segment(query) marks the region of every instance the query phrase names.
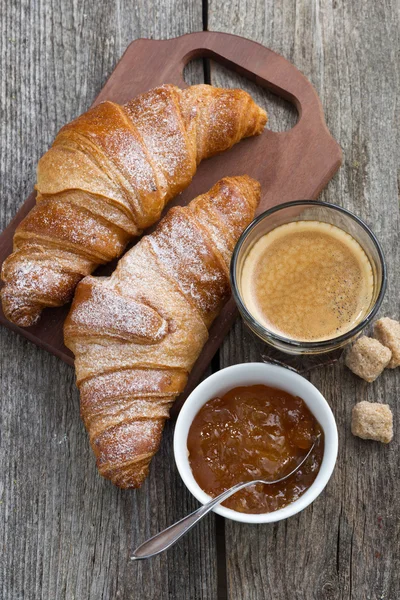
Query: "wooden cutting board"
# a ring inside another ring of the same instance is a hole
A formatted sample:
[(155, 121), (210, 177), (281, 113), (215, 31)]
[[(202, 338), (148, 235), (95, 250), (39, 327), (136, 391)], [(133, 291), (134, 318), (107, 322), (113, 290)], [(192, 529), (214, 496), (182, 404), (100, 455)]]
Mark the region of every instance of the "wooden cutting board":
[[(262, 186), (262, 195), (258, 213), (283, 202), (299, 199), (315, 199), (341, 165), (341, 150), (327, 129), (320, 101), (314, 88), (304, 75), (283, 57), (255, 42), (230, 34), (211, 32), (200, 32), (165, 41), (140, 39), (131, 43), (94, 103), (111, 100), (122, 104), (139, 94), (164, 83), (171, 83), (183, 88), (187, 86), (183, 78), (183, 69), (192, 58), (206, 57), (214, 60), (294, 104), (299, 114), (299, 121), (290, 131), (277, 133), (266, 129), (261, 136), (244, 140), (227, 152), (203, 162), (189, 187), (168, 208), (174, 204), (184, 205), (199, 194), (205, 192), (224, 176), (247, 174), (259, 180)], [(0, 306), (0, 322), (72, 365), (73, 356), (63, 343), (62, 326), (69, 307), (45, 310), (39, 323), (31, 328), (20, 328), (6, 320)], [(191, 374), (189, 382), (179, 404), (197, 384), (229, 329), (236, 315), (235, 305), (231, 300), (212, 326), (209, 339)], [(0, 236), (0, 263), (12, 252), (12, 239), (16, 227), (34, 205), (36, 196), (33, 192), (27, 199), (11, 223)]]

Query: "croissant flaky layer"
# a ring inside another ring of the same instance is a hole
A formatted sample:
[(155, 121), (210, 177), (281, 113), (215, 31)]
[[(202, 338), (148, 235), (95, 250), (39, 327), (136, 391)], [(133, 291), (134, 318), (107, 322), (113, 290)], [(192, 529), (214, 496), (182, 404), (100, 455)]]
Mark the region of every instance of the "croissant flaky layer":
[(98, 105), (61, 129), (49, 151), (39, 160), (37, 176), (37, 204), (17, 228), (14, 238), (14, 251), (4, 262), (1, 275), (4, 285), (2, 292), (3, 310), (8, 319), (21, 326), (32, 326), (39, 318), (43, 307), (61, 305), (69, 301), (78, 282), (98, 266), (120, 256), (129, 241), (158, 220), (165, 203), (188, 186), (200, 161), (229, 148), (243, 138), (261, 133), (267, 120), (266, 114), (243, 90), (225, 90), (206, 85), (193, 86), (183, 90), (171, 85), (164, 85), (140, 96), (123, 106), (108, 101)]
[(147, 476), (151, 459), (159, 447), (163, 427), (173, 401), (184, 389), (188, 376), (208, 337), (208, 328), (230, 295), (229, 266), (234, 246), (242, 231), (253, 218), (260, 194), (259, 183), (246, 176), (222, 179), (207, 193), (193, 200), (186, 208), (172, 208), (153, 234), (146, 236), (121, 259), (111, 278), (87, 277), (78, 285), (72, 307), (64, 327), (65, 344), (74, 352), (77, 380), (81, 395), (81, 414), (88, 431), (100, 473), (122, 488), (139, 487)]

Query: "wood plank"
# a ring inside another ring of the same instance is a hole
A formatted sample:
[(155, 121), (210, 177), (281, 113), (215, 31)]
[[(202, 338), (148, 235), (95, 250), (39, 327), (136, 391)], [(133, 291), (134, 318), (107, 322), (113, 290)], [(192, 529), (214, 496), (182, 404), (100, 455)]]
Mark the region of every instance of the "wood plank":
[[(78, 396), (72, 368), (2, 327), (0, 333), (1, 427), (0, 461), (1, 467), (0, 502), (0, 597), (5, 600), (100, 600), (144, 598), (149, 599), (210, 599), (216, 596), (217, 580), (214, 518), (210, 518), (168, 554), (146, 563), (130, 563), (130, 552), (144, 539), (182, 516), (197, 505), (184, 487), (175, 469), (172, 452), (172, 427), (167, 427), (162, 447), (153, 464), (150, 477), (142, 490), (123, 493), (98, 476), (85, 432), (79, 418)], [(201, 3), (197, 1), (165, 0), (161, 6), (145, 0), (135, 4), (126, 0), (114, 3), (64, 2), (57, 0), (10, 2), (3, 0), (0, 6), (1, 21), (0, 64), (2, 76), (1, 85), (0, 227), (4, 228), (34, 184), (36, 162), (49, 145), (60, 127), (87, 108), (101, 88), (127, 45), (137, 37), (173, 37), (189, 31), (202, 29)], [(202, 64), (188, 68), (189, 80), (203, 80)]]
[[(270, 526), (248, 526), (226, 521), (228, 597), (232, 600), (343, 600), (395, 600), (400, 597), (399, 553), (400, 523), (398, 463), (400, 420), (397, 399), (400, 380), (400, 370), (387, 371), (373, 384), (364, 383), (349, 372), (342, 363), (313, 373), (310, 379), (330, 402), (338, 422), (340, 445), (338, 464), (333, 477), (324, 494), (307, 510), (287, 521)], [(323, 0), (316, 2), (284, 0), (279, 3), (266, 3), (260, 0), (234, 1), (223, 5), (215, 0), (209, 0), (209, 28), (215, 30), (228, 31), (249, 37), (269, 46), (291, 60), (314, 83), (322, 100), (329, 128), (343, 148), (344, 165), (322, 195), (322, 199), (340, 204), (354, 211), (370, 224), (383, 244), (389, 268), (389, 288), (381, 314), (400, 318), (398, 265), (400, 260), (398, 186), (399, 148), (397, 134), (396, 96), (399, 92), (399, 71), (398, 2)], [(354, 438), (350, 431), (350, 416), (353, 403), (363, 400), (389, 402), (394, 412), (396, 437), (388, 447)], [(252, 360), (260, 360), (260, 352), (251, 333), (244, 332), (242, 324), (238, 322), (221, 349), (221, 366)], [(238, 84), (238, 80), (214, 64), (211, 70), (211, 82), (216, 85)], [(274, 127), (286, 126), (291, 117), (283, 114), (282, 106), (270, 106), (266, 97), (266, 105), (275, 120)]]

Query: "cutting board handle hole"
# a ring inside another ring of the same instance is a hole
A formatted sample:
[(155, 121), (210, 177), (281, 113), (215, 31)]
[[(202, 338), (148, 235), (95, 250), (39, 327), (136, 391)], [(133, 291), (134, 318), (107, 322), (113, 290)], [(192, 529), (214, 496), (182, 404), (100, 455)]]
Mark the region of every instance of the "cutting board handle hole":
[(205, 72), (205, 68), (204, 61), (210, 62), (205, 58), (195, 58), (186, 63), (183, 72), (183, 78), (186, 84), (190, 86), (192, 85), (196, 85), (210, 82), (206, 81)]
[[(235, 88), (235, 87), (243, 89), (249, 93), (259, 105), (267, 111), (269, 119), (267, 127), (271, 130), (277, 132), (283, 132), (292, 129), (298, 121), (299, 117), (298, 111), (294, 105), (281, 97), (274, 94), (269, 90), (264, 88), (213, 60), (196, 57), (188, 62), (184, 68), (183, 75), (185, 82), (189, 85), (211, 82), (214, 85), (220, 87)], [(206, 59), (209, 64), (210, 81), (206, 81), (205, 78), (208, 74), (204, 64)]]

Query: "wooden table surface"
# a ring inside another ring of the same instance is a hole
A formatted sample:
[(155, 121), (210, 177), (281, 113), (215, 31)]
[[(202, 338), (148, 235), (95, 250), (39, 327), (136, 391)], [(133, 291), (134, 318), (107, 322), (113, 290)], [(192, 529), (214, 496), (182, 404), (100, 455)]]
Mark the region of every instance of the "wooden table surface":
[[(120, 491), (98, 476), (81, 419), (73, 369), (4, 328), (0, 330), (1, 418), (0, 463), (0, 597), (4, 600), (199, 600), (398, 600), (400, 596), (400, 524), (399, 447), (400, 433), (400, 369), (386, 372), (372, 385), (356, 378), (341, 364), (314, 371), (310, 379), (328, 400), (337, 419), (340, 442), (338, 465), (326, 490), (311, 507), (287, 521), (269, 526), (242, 525), (212, 515), (172, 550), (148, 562), (131, 563), (130, 552), (142, 541), (198, 506), (184, 487), (175, 468), (172, 451), (173, 423), (169, 423), (146, 484), (140, 491)], [(399, 0), (160, 0), (116, 1), (0, 0), (1, 147), (0, 152), (0, 227), (4, 229), (33, 186), (37, 160), (49, 146), (59, 127), (89, 107), (127, 45), (138, 37), (167, 38), (207, 28), (246, 36), (272, 48), (293, 62), (313, 83), (321, 96), (329, 128), (344, 150), (344, 164), (321, 198), (350, 208), (370, 224), (384, 246), (389, 270), (388, 291), (380, 314), (400, 318), (399, 171), (398, 111), (399, 83)], [(297, 118), (292, 108), (218, 66), (199, 60), (187, 69), (186, 81), (245, 86), (268, 109), (271, 129), (291, 127)], [(349, 430), (352, 405), (362, 400), (389, 402), (394, 412), (395, 439), (387, 446), (354, 438)], [(211, 367), (215, 369), (239, 362), (261, 359), (253, 339), (238, 320)]]

